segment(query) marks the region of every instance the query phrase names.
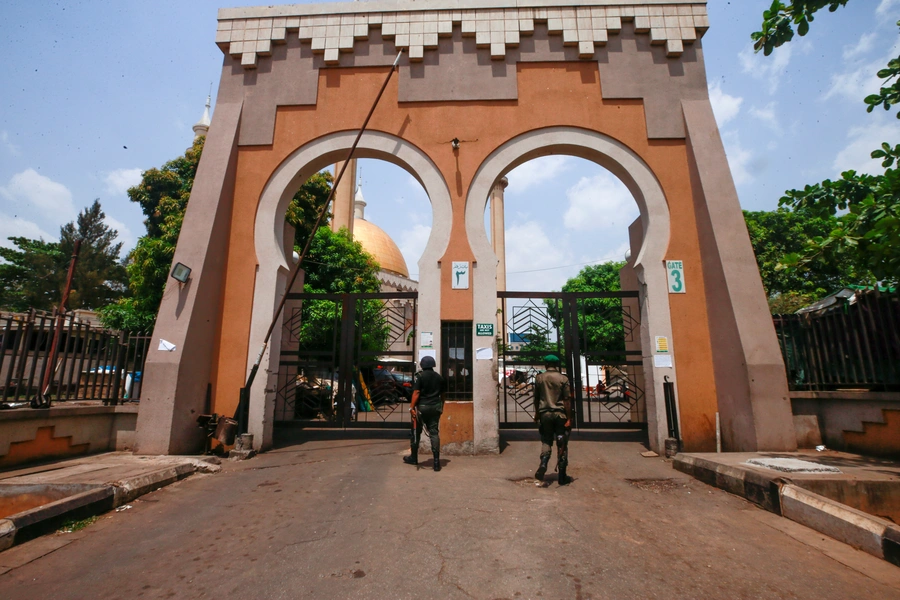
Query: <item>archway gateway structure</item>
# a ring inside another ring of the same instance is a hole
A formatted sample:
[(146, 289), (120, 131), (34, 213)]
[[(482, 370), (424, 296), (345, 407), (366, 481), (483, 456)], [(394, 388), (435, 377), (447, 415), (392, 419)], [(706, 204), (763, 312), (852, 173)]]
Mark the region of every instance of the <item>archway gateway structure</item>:
[[(796, 447), (784, 367), (736, 193), (708, 97), (701, 38), (709, 25), (704, 1), (620, 0), (436, 0), (429, 2), (397, 1), (220, 9), (216, 41), (225, 55), (216, 108), (174, 259), (194, 269), (186, 284), (171, 283), (162, 302), (154, 336), (174, 343), (174, 351), (153, 350), (147, 362), (136, 444), (139, 453), (185, 453), (198, 451), (202, 440), (195, 418), (204, 411), (230, 415), (290, 273), (291, 236), (283, 216), (290, 197), (308, 176), (344, 157), (399, 49), (406, 52), (360, 143), (356, 157), (389, 160), (410, 172), (425, 188), (433, 209), (432, 234), (420, 261), (417, 355), (441, 347), (441, 331), (470, 330), (497, 321), (498, 261), (482, 223), (487, 199), (504, 174), (525, 161), (548, 154), (568, 154), (597, 162), (625, 182), (640, 208), (640, 219), (631, 227), (633, 280), (639, 298), (641, 355), (650, 446), (659, 451), (667, 434), (663, 381), (673, 382), (685, 450), (715, 450), (717, 412), (725, 451), (790, 450)], [(499, 451), (497, 340), (471, 336), (473, 346), (493, 342), (493, 352), (481, 352), (472, 365), (472, 400), (448, 402), (444, 415), (453, 447), (478, 454)], [(278, 352), (269, 350), (251, 396), (249, 427), (260, 450), (271, 446)], [(558, 213), (557, 199), (547, 199), (547, 214)], [(468, 281), (461, 285), (456, 270), (468, 270)], [(269, 349), (279, 347), (278, 327)]]

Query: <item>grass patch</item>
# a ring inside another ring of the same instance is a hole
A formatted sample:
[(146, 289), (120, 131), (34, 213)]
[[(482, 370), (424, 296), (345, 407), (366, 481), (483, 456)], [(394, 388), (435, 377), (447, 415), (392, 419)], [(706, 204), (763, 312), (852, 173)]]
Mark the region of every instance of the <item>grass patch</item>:
[(58, 533), (70, 533), (80, 531), (98, 520), (99, 516), (93, 516), (84, 519), (76, 520), (67, 520), (57, 532)]

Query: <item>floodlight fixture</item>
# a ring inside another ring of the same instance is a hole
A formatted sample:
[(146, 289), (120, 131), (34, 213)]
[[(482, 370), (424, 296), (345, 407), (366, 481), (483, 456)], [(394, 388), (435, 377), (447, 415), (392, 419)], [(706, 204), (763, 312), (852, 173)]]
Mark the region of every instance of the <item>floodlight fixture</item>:
[(174, 266), (170, 274), (172, 278), (178, 281), (183, 284), (187, 282), (190, 276), (191, 272), (191, 268), (187, 266), (182, 263), (178, 262)]

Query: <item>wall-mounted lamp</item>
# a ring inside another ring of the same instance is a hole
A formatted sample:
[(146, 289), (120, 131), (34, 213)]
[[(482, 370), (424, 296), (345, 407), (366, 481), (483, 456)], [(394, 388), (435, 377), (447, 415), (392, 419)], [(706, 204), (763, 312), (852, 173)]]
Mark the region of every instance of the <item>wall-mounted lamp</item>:
[(459, 150), (460, 146), (460, 140), (457, 138), (453, 138), (451, 141), (451, 145), (454, 151), (455, 150)]
[(170, 274), (172, 278), (178, 281), (183, 284), (187, 282), (190, 276), (191, 272), (191, 268), (179, 262), (174, 265), (174, 266)]

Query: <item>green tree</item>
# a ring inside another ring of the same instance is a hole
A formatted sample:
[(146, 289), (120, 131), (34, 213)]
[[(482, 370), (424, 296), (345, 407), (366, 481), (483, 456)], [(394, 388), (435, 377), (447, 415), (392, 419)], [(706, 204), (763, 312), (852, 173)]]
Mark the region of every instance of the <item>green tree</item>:
[[(165, 163), (160, 169), (153, 168), (143, 172), (141, 183), (128, 190), (129, 199), (140, 205), (145, 217), (146, 234), (142, 236), (127, 258), (128, 295), (100, 311), (102, 323), (107, 327), (132, 331), (152, 329), (169, 276), (178, 239), (205, 142), (205, 137), (199, 137), (184, 155)], [(296, 228), (295, 243), (302, 246), (307, 240), (317, 216), (330, 191), (331, 174), (325, 172), (316, 174), (302, 186), (293, 199), (286, 213), (286, 220)]]
[(520, 334), (520, 336), (525, 342), (519, 352), (525, 352), (532, 353), (530, 357), (539, 363), (541, 358), (552, 352), (559, 354), (558, 343), (550, 341), (550, 330), (536, 323), (532, 323), (526, 332)]
[(104, 223), (105, 214), (102, 210), (98, 199), (91, 206), (84, 209), (78, 216), (75, 222), (71, 222), (61, 227), (59, 247), (62, 263), (56, 277), (60, 296), (65, 284), (68, 265), (77, 238), (82, 240), (68, 303), (70, 308), (99, 309), (115, 301), (125, 293), (127, 278), (125, 267), (119, 257), (122, 246), (122, 242), (115, 242), (119, 233)]
[[(582, 321), (578, 326), (585, 338), (582, 343), (588, 352), (622, 352), (624, 357), (627, 318), (623, 311), (621, 300), (616, 298), (579, 299), (579, 314)], [(612, 292), (621, 290), (619, 276), (619, 272), (625, 263), (613, 261), (584, 267), (575, 277), (568, 280), (562, 287), (562, 292)], [(559, 306), (552, 300), (545, 300), (552, 320), (562, 326), (563, 321)], [(606, 359), (614, 361), (613, 357), (607, 355)], [(559, 332), (564, 335), (563, 326)]]
[[(314, 225), (331, 191), (332, 177), (328, 171), (323, 171), (313, 175), (300, 189), (293, 198), (286, 212), (285, 220), (295, 228), (295, 246), (299, 248), (298, 252), (304, 248)], [(326, 226), (331, 217), (331, 213), (326, 213), (322, 219), (322, 223)]]
[(744, 211), (744, 216), (763, 282), (773, 314), (781, 314), (792, 306), (796, 306), (792, 312), (849, 284), (858, 284), (861, 279), (853, 262), (853, 256), (848, 256), (838, 247), (812, 260), (805, 269), (786, 269), (778, 267), (787, 254), (803, 252), (810, 239), (826, 236), (839, 225), (839, 218), (833, 215), (815, 216), (802, 211), (797, 212), (780, 209), (776, 211)]
[(100, 311), (101, 320), (106, 327), (131, 331), (152, 329), (166, 285), (176, 246), (205, 140), (205, 137), (199, 137), (184, 155), (166, 163), (159, 169), (153, 168), (143, 172), (141, 183), (128, 190), (129, 199), (140, 205), (145, 217), (146, 234), (139, 239), (136, 246), (130, 253), (127, 260), (128, 287), (130, 294)]
[[(788, 190), (779, 202), (780, 206), (800, 210), (815, 217), (824, 218), (847, 212), (836, 222), (836, 227), (826, 234), (810, 238), (801, 251), (785, 254), (780, 266), (792, 270), (806, 270), (819, 259), (833, 253), (841, 254), (852, 261), (863, 276), (890, 284), (900, 283), (900, 174), (895, 166), (900, 155), (900, 145), (883, 144), (871, 154), (874, 159), (881, 159), (884, 173), (879, 175), (859, 174), (851, 170), (843, 172), (837, 181), (828, 180), (797, 190)], [(774, 0), (769, 9), (764, 12), (762, 28), (751, 35), (757, 51), (762, 50), (766, 55), (793, 38), (795, 24), (799, 35), (805, 36), (816, 12), (827, 6), (831, 12), (847, 4), (848, 0), (794, 0), (789, 4)], [(885, 82), (879, 93), (864, 98), (868, 113), (879, 105), (888, 110), (900, 101), (900, 57), (889, 61), (887, 67), (876, 74)]]
[(58, 243), (11, 236), (9, 240), (14, 244), (15, 248), (0, 247), (0, 256), (5, 262), (0, 265), (0, 307), (15, 312), (22, 312), (32, 308), (40, 310), (51, 310), (59, 301), (60, 297), (56, 287), (56, 274), (58, 266), (64, 259)]
[(47, 242), (19, 237), (9, 238), (17, 248), (0, 248), (0, 256), (7, 262), (0, 266), (0, 305), (12, 311), (23, 311), (31, 308), (48, 311), (55, 309), (59, 304), (66, 281), (70, 261), (76, 239), (81, 239), (82, 243), (69, 297), (68, 308), (96, 309), (116, 300), (125, 292), (126, 273), (119, 259), (121, 243), (116, 243), (117, 232), (103, 223), (105, 216), (99, 203), (96, 199), (93, 204), (80, 212), (76, 220), (60, 227), (60, 242)]
[[(317, 231), (303, 265), (306, 269), (303, 292), (329, 294), (379, 292), (381, 285), (377, 277), (380, 268), (374, 257), (365, 251), (360, 243), (352, 240), (347, 230), (343, 228), (336, 233), (326, 226)], [(303, 301), (300, 330), (297, 334), (302, 347), (309, 349), (332, 348), (340, 318), (340, 304), (327, 300)], [(376, 299), (358, 301), (356, 327), (361, 330), (363, 350), (377, 352), (386, 350), (390, 332), (390, 328), (382, 314), (383, 303)]]

